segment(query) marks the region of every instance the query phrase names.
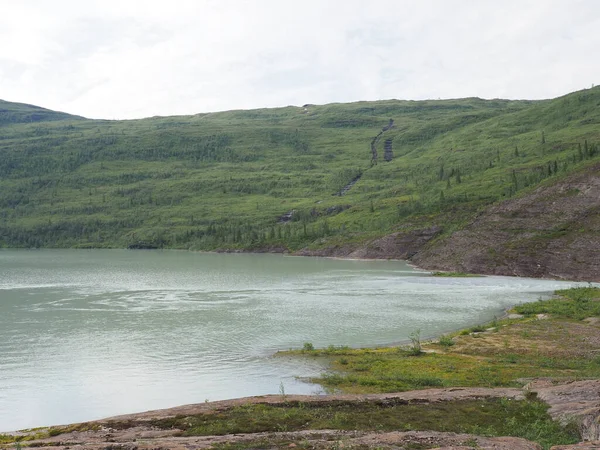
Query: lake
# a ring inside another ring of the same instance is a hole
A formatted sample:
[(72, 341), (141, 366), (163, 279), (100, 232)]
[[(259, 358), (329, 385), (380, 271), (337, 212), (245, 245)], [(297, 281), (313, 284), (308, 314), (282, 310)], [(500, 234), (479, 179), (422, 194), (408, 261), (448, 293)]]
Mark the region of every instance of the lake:
[(1, 250), (0, 255), (0, 431), (83, 421), (114, 415), (192, 403), (261, 394), (278, 394), (282, 385), (286, 393), (320, 393), (320, 387), (297, 379), (317, 375), (325, 369), (316, 361), (272, 356), (278, 349), (301, 348), (304, 342), (312, 342), (316, 347), (332, 345), (371, 346), (401, 342), (419, 328), (422, 336), (431, 336), (493, 319), (513, 304), (534, 300), (576, 283), (506, 277), (440, 278), (412, 268), (403, 261), (361, 261), (245, 254), (210, 254), (176, 251), (78, 250)]

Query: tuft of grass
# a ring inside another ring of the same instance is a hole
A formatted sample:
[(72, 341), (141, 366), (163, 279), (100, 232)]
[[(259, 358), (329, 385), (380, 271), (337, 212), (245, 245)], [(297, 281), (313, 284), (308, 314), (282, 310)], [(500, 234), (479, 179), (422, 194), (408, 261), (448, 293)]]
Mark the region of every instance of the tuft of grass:
[(21, 448), (21, 443), (39, 439), (42, 439), (54, 436), (53, 431), (54, 428), (39, 428), (37, 429), (29, 430), (24, 434), (17, 435), (5, 434), (0, 434), (0, 445), (13, 444), (15, 448)]
[(309, 354), (312, 356), (341, 356), (349, 352), (355, 351), (357, 349), (351, 349), (349, 346), (341, 345), (340, 346), (330, 345), (324, 348), (315, 348), (313, 344), (309, 342), (305, 342), (302, 349), (295, 350), (291, 349), (287, 351), (279, 352), (277, 353), (282, 354), (292, 355), (303, 354)]
[(0, 434), (0, 444), (14, 443), (17, 440), (15, 436), (11, 435), (4, 434)]
[(487, 329), (486, 325), (476, 325), (469, 328), (461, 330), (458, 335), (468, 335), (472, 333), (478, 333), (486, 331)]
[(420, 329), (418, 329), (410, 334), (409, 337), (411, 344), (408, 349), (408, 354), (412, 356), (418, 356), (422, 354), (422, 347), (420, 335)]
[(347, 351), (351, 349), (350, 348), (349, 346), (342, 345), (338, 346), (333, 345), (329, 345), (329, 346), (321, 352), (326, 355), (331, 355), (342, 354)]
[(438, 341), (438, 344), (444, 347), (450, 347), (455, 345), (455, 343), (454, 339), (450, 336), (444, 335), (445, 336), (441, 336)]

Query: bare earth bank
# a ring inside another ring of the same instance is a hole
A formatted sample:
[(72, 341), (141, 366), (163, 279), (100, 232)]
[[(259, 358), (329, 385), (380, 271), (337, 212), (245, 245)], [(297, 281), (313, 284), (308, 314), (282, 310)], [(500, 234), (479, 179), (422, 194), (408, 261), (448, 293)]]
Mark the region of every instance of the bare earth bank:
[(476, 218), (457, 231), (445, 233), (443, 224), (397, 232), (360, 246), (344, 245), (313, 250), (303, 249), (297, 255), (382, 259), (405, 259), (424, 269), (500, 275), (551, 278), (584, 281), (600, 281), (600, 163), (584, 171), (572, 175), (550, 186), (541, 186), (524, 196), (509, 199), (491, 206), (480, 212)]

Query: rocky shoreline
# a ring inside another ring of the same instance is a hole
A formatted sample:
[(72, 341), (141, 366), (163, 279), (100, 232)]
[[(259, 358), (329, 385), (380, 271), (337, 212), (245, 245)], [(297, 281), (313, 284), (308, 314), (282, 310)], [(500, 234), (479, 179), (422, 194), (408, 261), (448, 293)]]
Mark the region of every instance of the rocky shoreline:
[[(250, 405), (275, 405), (298, 404), (308, 405), (347, 402), (402, 402), (408, 404), (432, 405), (440, 403), (495, 398), (522, 400), (529, 396), (535, 395), (550, 405), (550, 414), (554, 419), (562, 422), (576, 420), (581, 424), (582, 437), (586, 442), (574, 445), (551, 447), (555, 449), (583, 449), (600, 448), (600, 380), (584, 380), (557, 384), (549, 380), (536, 380), (521, 388), (462, 388), (430, 389), (389, 394), (312, 396), (292, 395), (268, 395), (181, 406), (172, 408), (118, 416), (101, 420), (48, 429), (49, 436), (24, 442), (28, 447), (43, 447), (48, 450), (73, 448), (90, 450), (143, 449), (205, 449), (224, 444), (250, 444), (260, 442), (309, 441), (314, 448), (334, 448), (333, 443), (343, 441), (345, 447), (357, 446), (402, 448), (406, 445), (424, 445), (420, 448), (458, 449), (463, 448), (528, 450), (541, 449), (539, 445), (521, 438), (509, 437), (485, 437), (459, 433), (424, 431), (398, 432), (369, 432), (334, 430), (305, 430), (294, 432), (276, 432), (185, 437), (181, 435), (184, 430), (178, 428), (158, 425), (175, 418), (218, 414), (231, 408)], [(31, 433), (42, 433), (44, 429), (38, 429)], [(285, 447), (297, 447), (289, 444)]]

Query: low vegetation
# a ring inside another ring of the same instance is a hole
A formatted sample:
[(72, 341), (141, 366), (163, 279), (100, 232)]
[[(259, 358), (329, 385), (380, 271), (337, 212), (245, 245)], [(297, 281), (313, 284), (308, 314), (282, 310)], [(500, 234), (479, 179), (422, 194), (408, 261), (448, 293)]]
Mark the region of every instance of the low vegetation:
[[(547, 413), (547, 405), (533, 398), (524, 400), (514, 400), (503, 398), (488, 398), (473, 400), (459, 400), (425, 404), (394, 400), (358, 402), (340, 401), (321, 403), (287, 402), (276, 404), (248, 404), (229, 408), (210, 413), (145, 421), (143, 425), (156, 430), (178, 430), (178, 436), (208, 436), (247, 433), (274, 432), (290, 432), (304, 430), (392, 431), (435, 431), (465, 433), (487, 436), (516, 436), (540, 442), (546, 449), (552, 444), (578, 442), (577, 428), (573, 426), (564, 427), (553, 421)], [(80, 432), (90, 430), (89, 423), (67, 427), (53, 427), (29, 436), (0, 435), (0, 444), (7, 444), (27, 446), (28, 441), (58, 436), (75, 431)], [(105, 424), (112, 429), (123, 430), (136, 426), (136, 422), (121, 422), (116, 421)], [(247, 443), (235, 448), (256, 448)], [(288, 440), (279, 442), (286, 445), (292, 442)]]
[(550, 314), (557, 317), (581, 320), (591, 317), (600, 317), (600, 289), (592, 287), (581, 287), (572, 289), (556, 291), (560, 297), (550, 300), (524, 304), (515, 307), (514, 310), (518, 313), (530, 316), (540, 314)]
[(385, 101), (226, 112), (125, 121), (91, 120), (26, 105), (0, 101), (0, 247), (101, 247), (270, 250), (312, 249), (343, 244), (354, 245), (400, 230), (444, 224), (444, 233), (458, 229), (484, 206), (523, 193), (542, 183), (552, 183), (598, 160), (600, 88), (592, 88), (552, 100), (536, 101), (513, 101), (470, 99), (434, 101)]
[(450, 347), (454, 345), (455, 345), (455, 343), (454, 339), (450, 336), (449, 336), (443, 335), (445, 336), (441, 336), (438, 341), (438, 344), (445, 347)]
[(289, 403), (281, 405), (249, 405), (237, 407), (217, 414), (181, 418), (172, 426), (185, 430), (183, 435), (218, 435), (236, 433), (252, 433), (268, 431), (322, 430), (326, 429), (372, 431), (398, 431), (425, 430), (470, 433), (491, 436), (516, 436), (535, 440), (542, 436), (542, 443), (572, 443), (577, 441), (576, 428), (564, 428), (552, 421), (547, 413), (547, 405), (535, 400), (518, 401), (505, 399), (466, 400), (431, 404), (412, 404), (404, 402), (341, 402), (325, 405), (302, 403)]
[[(600, 288), (588, 287), (559, 291), (556, 298), (516, 306), (515, 311), (527, 315), (522, 319), (496, 319), (488, 324), (475, 326), (443, 337), (437, 342), (422, 343), (411, 340), (419, 336), (414, 333), (408, 346), (359, 349), (344, 347), (332, 347), (300, 352), (306, 355), (330, 357), (333, 370), (314, 380), (332, 392), (373, 393), (394, 392), (433, 387), (470, 386), (523, 386), (524, 380), (536, 377), (578, 378), (597, 377), (600, 372), (600, 333), (595, 322), (584, 322), (579, 319), (600, 316)], [(540, 313), (547, 314), (541, 320), (535, 315)]]
[[(365, 349), (351, 349), (347, 347), (333, 347), (300, 352), (305, 355), (330, 357), (332, 370), (314, 380), (330, 392), (367, 393), (396, 392), (433, 387), (474, 386), (496, 387), (503, 386), (521, 387), (531, 379), (542, 377), (567, 380), (599, 377), (600, 369), (600, 288), (590, 286), (557, 291), (555, 298), (516, 306), (513, 312), (525, 315), (520, 319), (496, 319), (491, 323), (474, 327), (441, 337), (438, 341), (419, 344), (422, 352), (414, 351), (414, 342), (406, 346)], [(541, 432), (537, 438), (529, 438), (542, 444)]]
[(432, 276), (437, 277), (453, 277), (457, 278), (474, 277), (478, 277), (481, 275), (467, 273), (463, 272), (444, 272), (436, 271), (431, 274)]

